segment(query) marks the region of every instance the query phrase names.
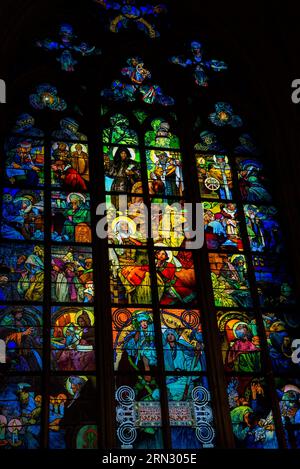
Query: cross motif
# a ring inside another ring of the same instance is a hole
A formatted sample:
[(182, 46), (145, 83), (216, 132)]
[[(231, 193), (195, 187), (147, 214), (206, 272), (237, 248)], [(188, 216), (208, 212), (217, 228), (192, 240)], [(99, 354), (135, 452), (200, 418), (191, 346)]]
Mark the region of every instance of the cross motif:
[(77, 37), (74, 33), (72, 25), (68, 24), (61, 24), (58, 35), (60, 37), (56, 40), (52, 40), (48, 38), (44, 40), (40, 40), (36, 42), (36, 45), (41, 48), (52, 51), (52, 50), (59, 51), (58, 56), (56, 59), (61, 65), (61, 70), (68, 72), (73, 72), (75, 69), (75, 65), (79, 62), (74, 58), (74, 54), (79, 54), (81, 57), (93, 55), (98, 55), (102, 52), (94, 46), (90, 46), (87, 42), (74, 43)]
[(121, 69), (121, 74), (128, 78), (129, 83), (126, 83), (116, 80), (112, 83), (111, 88), (102, 90), (101, 95), (111, 100), (118, 101), (124, 101), (131, 102), (135, 101), (140, 94), (144, 103), (150, 104), (157, 103), (165, 106), (174, 105), (174, 99), (164, 94), (158, 85), (147, 84), (147, 81), (151, 79), (151, 72), (145, 68), (142, 59), (138, 57), (132, 57), (127, 60), (127, 66)]
[(110, 22), (110, 31), (116, 33), (120, 32), (120, 30), (129, 28), (131, 24), (135, 24), (137, 28), (143, 32), (152, 39), (161, 36), (153, 24), (144, 17), (152, 16), (157, 17), (160, 13), (164, 13), (168, 10), (165, 5), (161, 4), (153, 6), (152, 5), (136, 6), (136, 0), (122, 0), (118, 2), (106, 0), (93, 0), (98, 4), (105, 8), (107, 10), (113, 10), (118, 14)]
[(210, 69), (215, 72), (220, 72), (225, 70), (228, 68), (225, 62), (213, 59), (209, 60), (204, 60), (203, 55), (202, 48), (202, 44), (194, 40), (191, 44), (191, 51), (190, 56), (186, 58), (182, 56), (171, 56), (170, 61), (174, 64), (179, 65), (185, 68), (191, 68), (195, 82), (198, 86), (207, 87), (209, 78), (207, 73)]

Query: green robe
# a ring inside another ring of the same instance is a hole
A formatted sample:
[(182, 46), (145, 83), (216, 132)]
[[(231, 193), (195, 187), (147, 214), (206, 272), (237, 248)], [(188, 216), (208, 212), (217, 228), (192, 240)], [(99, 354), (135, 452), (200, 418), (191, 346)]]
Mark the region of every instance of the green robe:
[(230, 413), (231, 415), (232, 426), (233, 428), (233, 432), (235, 436), (239, 441), (243, 441), (246, 437), (250, 429), (247, 425), (244, 419), (245, 415), (250, 414), (248, 413), (253, 413), (253, 410), (248, 406), (237, 406), (236, 408), (232, 409)]
[(75, 228), (75, 226), (79, 224), (80, 223), (90, 223), (90, 215), (89, 211), (85, 208), (79, 208), (75, 213), (72, 208), (64, 210), (64, 215), (66, 219), (62, 232), (62, 236), (67, 236), (69, 240), (74, 240)]

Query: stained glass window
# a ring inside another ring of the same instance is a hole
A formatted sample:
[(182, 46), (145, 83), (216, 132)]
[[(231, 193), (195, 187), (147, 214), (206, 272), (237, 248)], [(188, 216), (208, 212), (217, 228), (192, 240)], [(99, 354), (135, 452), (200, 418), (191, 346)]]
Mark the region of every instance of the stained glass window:
[(220, 200), (232, 199), (232, 171), (226, 155), (220, 155), (216, 154), (212, 155), (198, 154), (197, 152), (196, 157), (198, 177), (201, 195), (204, 198), (210, 198)]
[(62, 189), (72, 191), (88, 191), (89, 177), (88, 146), (81, 143), (70, 144), (69, 142), (63, 142), (61, 141), (52, 143), (51, 156), (52, 185), (55, 187), (59, 187)]
[(13, 300), (42, 301), (44, 296), (44, 250), (42, 245), (0, 244), (1, 269), (3, 280), (0, 291), (0, 296), (1, 300)]
[(7, 184), (15, 187), (26, 188), (34, 188), (41, 187), (44, 182), (44, 150), (43, 141), (30, 139), (24, 140), (19, 137), (15, 137), (8, 141), (5, 149), (6, 156), (5, 173)]
[[(284, 262), (285, 249), (279, 214), (271, 195), (271, 187), (254, 143), (248, 134), (242, 134), (232, 153), (216, 131), (198, 130), (193, 143), (196, 199), (203, 206), (203, 218), (195, 224), (196, 233), (203, 229), (205, 245), (200, 266), (197, 252), (187, 247), (187, 234), (193, 226), (186, 203), (190, 196), (189, 181), (186, 177), (185, 158), (174, 113), (168, 117), (145, 112), (107, 112), (102, 117), (98, 157), (92, 162), (89, 141), (76, 119), (69, 117), (57, 120), (57, 128), (44, 135), (31, 115), (22, 114), (5, 144), (5, 170), (3, 174), (1, 233), (0, 338), (5, 343), (8, 375), (0, 390), (2, 441), (6, 448), (40, 448), (41, 421), (48, 448), (96, 448), (99, 444), (99, 397), (98, 343), (101, 337), (100, 314), (106, 331), (111, 330), (109, 362), (115, 393), (112, 403), (117, 418), (113, 425), (116, 445), (124, 449), (166, 448), (182, 449), (214, 448), (217, 444), (215, 392), (211, 383), (212, 361), (208, 322), (215, 316), (216, 345), (225, 376), (224, 396), (228, 398), (228, 417), (235, 446), (239, 448), (278, 448), (278, 423), (283, 422), (283, 435), (289, 448), (298, 444), (297, 421), (288, 413), (297, 410), (298, 381), (293, 378), (299, 367), (292, 360), (292, 341), (299, 334), (300, 326), (296, 315), (289, 309), (294, 303), (293, 283)], [(95, 269), (93, 223), (93, 197), (105, 204), (107, 237)], [(203, 255), (206, 259), (206, 292), (198, 281), (204, 274)], [(24, 417), (25, 405), (30, 405), (30, 417)], [(274, 408), (274, 389), (277, 397), (278, 414)], [(99, 310), (99, 300), (106, 302)], [(202, 296), (209, 296), (210, 305)]]
[(300, 323), (297, 314), (293, 312), (270, 312), (266, 311), (263, 315), (264, 326), (265, 328), (270, 357), (274, 372), (279, 373), (287, 373), (299, 369), (299, 363), (296, 363), (292, 358), (292, 342), (299, 337), (299, 331)]
[(66, 246), (60, 247), (53, 247), (51, 253), (51, 297), (54, 302), (76, 302), (93, 303), (93, 264), (91, 248), (83, 248), (79, 247), (73, 248)]
[(123, 146), (117, 147), (116, 146), (112, 147), (104, 146), (103, 148), (104, 156), (105, 173), (106, 177), (105, 180), (106, 190), (111, 192), (124, 193), (122, 194), (131, 193), (139, 193), (142, 191), (141, 184), (141, 167), (139, 150), (137, 149)]
[[(116, 115), (106, 118), (112, 127), (103, 126), (103, 140), (111, 143), (115, 135), (120, 135), (119, 147), (103, 146), (108, 231), (110, 282), (115, 379), (116, 385), (117, 438), (120, 448), (160, 448), (165, 447), (164, 424), (170, 427), (170, 441), (173, 448), (194, 447), (213, 447), (215, 443), (214, 419), (212, 410), (203, 334), (196, 279), (193, 252), (185, 248), (185, 238), (183, 234), (177, 236), (177, 230), (185, 220), (184, 195), (183, 157), (180, 144), (172, 119), (157, 117), (142, 120), (141, 124), (144, 129), (144, 142), (134, 141), (134, 132), (129, 125), (129, 117)], [(122, 132), (114, 133), (114, 125), (119, 121), (123, 124)], [(145, 207), (151, 209), (151, 225), (144, 211)], [(134, 404), (137, 414), (134, 420), (129, 414)], [(199, 409), (203, 410), (205, 417), (199, 418)], [(162, 403), (162, 395), (167, 396), (167, 402)], [(118, 195), (127, 195), (124, 201)], [(152, 239), (148, 236), (150, 227)], [(134, 145), (126, 145), (130, 140)], [(165, 413), (166, 403), (169, 409)], [(163, 368), (166, 375), (161, 374)]]
[[(58, 129), (45, 134), (35, 126), (35, 118), (25, 113), (18, 117), (12, 134), (7, 138), (5, 145), (5, 170), (3, 174), (5, 183), (2, 187), (0, 260), (1, 264), (0, 309), (0, 338), (5, 344), (7, 377), (0, 383), (1, 445), (5, 448), (36, 449), (42, 446), (41, 435), (45, 435), (45, 424), (48, 419), (47, 446), (51, 448), (96, 448), (98, 444), (98, 421), (94, 414), (96, 406), (96, 377), (89, 375), (96, 370), (96, 354), (93, 265), (91, 214), (91, 204), (89, 190), (89, 155), (87, 138), (80, 130), (79, 122), (72, 118), (64, 118), (57, 122)], [(30, 98), (33, 107), (40, 109), (46, 106), (55, 111), (65, 102), (56, 96), (56, 88), (44, 85), (37, 87), (37, 94)]]
[(63, 111), (67, 108), (67, 104), (65, 100), (58, 95), (58, 91), (56, 87), (50, 84), (46, 83), (38, 86), (33, 94), (30, 95), (29, 100), (30, 103), (33, 108), (39, 110), (49, 109), (55, 111)]
[(65, 193), (56, 191), (53, 191), (51, 195), (52, 219), (52, 223), (51, 232), (53, 241), (58, 241), (62, 242), (66, 241), (87, 243), (91, 243), (91, 230), (90, 207), (90, 198), (89, 194), (76, 192)]
[(131, 26), (135, 26), (137, 30), (141, 31), (150, 38), (154, 39), (160, 36), (160, 34), (155, 25), (152, 18), (154, 15), (154, 18), (168, 10), (165, 4), (158, 4), (153, 6), (149, 4), (141, 5), (134, 0), (129, 2), (126, 0), (122, 0), (118, 2), (106, 0), (93, 0), (110, 13), (111, 18), (109, 22), (109, 30), (114, 33), (118, 33), (130, 28)]
[[(269, 392), (267, 387), (266, 380), (260, 376), (250, 376), (245, 377), (241, 376), (237, 377), (228, 377), (227, 386), (228, 398), (233, 432), (237, 447), (242, 448), (269, 449), (276, 449), (278, 446)], [(256, 437), (260, 434), (261, 438)]]
[(62, 449), (66, 448), (89, 449), (93, 449), (97, 448), (97, 427), (95, 419), (95, 410), (97, 405), (96, 398), (96, 382), (95, 377), (89, 377), (85, 375), (70, 375), (51, 376), (49, 389), (50, 395), (48, 398), (49, 414), (49, 445), (50, 449)]
[(157, 118), (159, 119), (154, 119), (151, 123), (152, 130), (147, 131), (145, 135), (145, 145), (153, 147), (163, 147), (173, 149), (179, 149), (180, 145), (178, 137), (170, 132), (170, 124), (165, 120), (161, 118)]
[(205, 202), (203, 203), (204, 213), (204, 225), (206, 242), (209, 249), (217, 249), (232, 250), (237, 249), (242, 250), (243, 248), (240, 230), (239, 227), (239, 222), (237, 208), (236, 204), (232, 203)]
[(2, 447), (13, 449), (39, 449), (41, 440), (41, 420), (42, 398), (43, 400), (40, 377), (28, 376), (19, 374), (18, 376), (8, 376), (1, 384), (0, 394), (1, 416), (1, 434), (5, 437), (1, 439)]
[(14, 188), (4, 188), (3, 192), (2, 215), (1, 233), (3, 238), (19, 240), (43, 240), (44, 236), (44, 196), (43, 191), (37, 190), (23, 189), (19, 190)]
[(165, 106), (172, 106), (175, 102), (174, 98), (165, 94), (159, 85), (155, 84), (148, 84), (148, 82), (151, 78), (151, 71), (145, 67), (142, 57), (131, 57), (127, 59), (127, 66), (121, 69), (121, 75), (127, 77), (126, 81), (115, 80), (111, 85), (111, 87), (101, 91), (101, 95), (108, 100), (119, 102), (134, 102), (139, 99), (143, 102), (150, 105), (153, 104), (157, 104)]
[(299, 448), (300, 441), (299, 438), (299, 419), (298, 421), (299, 407), (298, 398), (300, 385), (299, 378), (290, 378), (278, 377), (275, 381), (279, 401), (280, 413), (284, 426), (285, 437), (288, 448)]
[(196, 85), (203, 87), (208, 87), (208, 71), (220, 72), (226, 70), (228, 65), (223, 61), (212, 59), (213, 60), (208, 60), (203, 57), (202, 44), (197, 41), (191, 41), (190, 48), (189, 57), (181, 56), (174, 56), (169, 59), (174, 64), (179, 65), (185, 68), (191, 68), (193, 73), (193, 78)]
[[(42, 39), (35, 45), (52, 52), (64, 73), (59, 71), (49, 74), (49, 83), (33, 83), (24, 95), (25, 113), (17, 109), (3, 147), (3, 166), (0, 176), (0, 344), (5, 353), (5, 363), (0, 363), (0, 449), (91, 449), (112, 447), (123, 449), (212, 449), (226, 446), (249, 449), (300, 448), (299, 362), (295, 361), (295, 339), (299, 341), (300, 323), (284, 231), (265, 156), (246, 127), (247, 118), (233, 92), (233, 102), (212, 90), (230, 68), (223, 60), (207, 59), (198, 39), (190, 43), (188, 52), (166, 59), (179, 50), (160, 50), (158, 18), (167, 10), (164, 5), (140, 5), (134, 1), (95, 0), (93, 7), (107, 14), (110, 32), (115, 32), (110, 51), (124, 38), (118, 53), (93, 58), (106, 72), (98, 83), (95, 73), (92, 90), (86, 80), (89, 70), (79, 66), (77, 59), (91, 55), (100, 56), (100, 50), (78, 39), (69, 23), (57, 25), (54, 39)], [(191, 89), (184, 85), (178, 64), (192, 76)], [(126, 34), (136, 34), (142, 43), (126, 41)], [(153, 40), (153, 58), (148, 52), (149, 38)], [(204, 244), (193, 244), (193, 236)], [(179, 74), (171, 80), (173, 68)], [(68, 87), (70, 75), (75, 81)], [(158, 59), (165, 54), (165, 64)]]
[(263, 165), (259, 160), (253, 159), (241, 158), (237, 158), (238, 169), (239, 185), (241, 193), (242, 199), (250, 203), (261, 202), (271, 202), (271, 196), (268, 189), (268, 182), (264, 174), (264, 170)]
[(53, 370), (70, 371), (95, 371), (95, 338), (94, 325), (95, 321), (93, 309), (89, 307), (53, 307), (51, 313), (51, 321), (52, 325), (51, 334), (51, 366)]
[[(230, 417), (235, 446), (239, 448), (274, 449), (279, 448), (278, 429), (282, 423), (284, 427), (283, 434), (287, 447), (299, 447), (296, 415), (298, 411), (299, 381), (286, 377), (297, 372), (298, 366), (293, 360), (292, 342), (299, 330), (299, 323), (296, 312), (284, 310), (294, 304), (295, 300), (292, 279), (287, 267), (284, 242), (278, 211), (272, 198), (271, 184), (267, 177), (262, 158), (258, 158), (260, 151), (249, 134), (243, 132), (238, 139), (238, 145), (232, 138), (231, 151), (228, 144), (231, 139), (224, 141), (224, 133), (218, 133), (217, 127), (238, 127), (242, 125), (242, 120), (228, 103), (218, 102), (215, 107), (217, 111), (209, 115), (208, 119), (215, 127), (213, 131), (202, 129), (195, 138), (194, 151), (199, 191), (199, 200), (203, 203), (205, 240), (212, 287), (214, 310), (219, 332), (218, 338), (226, 381)], [(194, 128), (199, 132), (199, 126)]]
[(16, 305), (12, 306), (1, 306), (0, 311), (0, 338), (6, 342), (7, 360), (8, 365), (12, 371), (26, 372), (27, 371), (40, 371), (43, 366), (42, 360), (43, 346), (43, 309), (39, 306), (29, 306)]
[(261, 355), (260, 351), (261, 347), (257, 329), (255, 316), (252, 312), (228, 311), (219, 311), (217, 316), (219, 328), (221, 336), (221, 343), (224, 366), (227, 371), (246, 372), (250, 373), (260, 371), (261, 369)]
[(98, 54), (102, 52), (94, 46), (92, 46), (83, 41), (76, 44), (74, 41), (76, 38), (72, 25), (68, 24), (61, 24), (59, 30), (59, 36), (56, 40), (46, 39), (37, 41), (36, 45), (46, 50), (52, 51), (52, 50), (61, 52), (61, 54), (57, 56), (56, 60), (60, 63), (62, 70), (68, 72), (75, 72), (75, 66), (78, 62), (74, 57), (74, 55), (79, 54), (82, 56), (86, 56), (94, 54)]

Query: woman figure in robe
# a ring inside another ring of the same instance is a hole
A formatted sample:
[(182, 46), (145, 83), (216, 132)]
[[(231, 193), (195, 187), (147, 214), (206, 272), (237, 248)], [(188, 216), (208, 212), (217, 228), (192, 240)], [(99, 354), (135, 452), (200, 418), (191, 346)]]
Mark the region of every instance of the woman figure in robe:
[(227, 353), (226, 360), (226, 366), (230, 369), (240, 372), (255, 372), (260, 370), (260, 358), (259, 349), (253, 342), (253, 336), (249, 328), (247, 323), (243, 322), (239, 322), (234, 326), (234, 330), (235, 340), (231, 345)]
[[(112, 161), (109, 160), (109, 157), (106, 157), (104, 162), (105, 166), (105, 172), (106, 176), (113, 179), (110, 191), (115, 191), (120, 193), (126, 193), (131, 192), (133, 185), (141, 178), (140, 172), (137, 168), (132, 159), (130, 153), (128, 149), (120, 147), (116, 152)], [(118, 196), (111, 196), (111, 201), (114, 206), (118, 211), (119, 205), (118, 200)]]
[(77, 193), (71, 193), (68, 197), (68, 207), (64, 210), (63, 214), (66, 220), (63, 227), (62, 233), (62, 237), (68, 240), (75, 241), (75, 227), (80, 223), (90, 223), (90, 215), (88, 210), (85, 205), (86, 200), (83, 194)]
[(51, 283), (52, 287), (52, 300), (60, 302), (64, 302), (69, 301), (69, 291), (68, 286), (67, 279), (64, 272), (64, 264), (63, 260), (55, 257), (52, 261)]
[(191, 257), (189, 252), (180, 252), (175, 259), (174, 262), (169, 262), (169, 256), (166, 250), (160, 250), (155, 252), (157, 275), (158, 287), (161, 304), (167, 305), (186, 304), (190, 304), (195, 299), (195, 276), (192, 257)]
[[(118, 276), (124, 287), (129, 303), (151, 304), (152, 300), (151, 291), (151, 287), (150, 272), (148, 260), (148, 256), (142, 251), (138, 251), (130, 265), (126, 265), (122, 266), (120, 256), (118, 260), (120, 260)], [(127, 249), (126, 255), (129, 251)], [(116, 251), (120, 251), (117, 248)]]
[(87, 187), (86, 183), (79, 173), (73, 168), (69, 162), (58, 160), (52, 164), (52, 169), (56, 177), (60, 183), (63, 189), (76, 192), (87, 191)]
[(270, 333), (269, 338), (270, 345), (269, 346), (269, 352), (273, 367), (274, 373), (280, 373), (288, 371), (294, 366), (291, 359), (292, 353), (291, 344), (291, 340), (288, 333), (282, 327), (277, 330), (275, 329)]
[(124, 339), (123, 346), (123, 350), (127, 352), (127, 358), (131, 367), (135, 370), (142, 368), (142, 371), (146, 371), (149, 372), (151, 368), (157, 364), (156, 354), (154, 342), (154, 329), (152, 321), (148, 313), (141, 311), (133, 318), (134, 330), (130, 332)]
[[(188, 355), (189, 344), (183, 340), (180, 340), (179, 335), (175, 329), (167, 328), (163, 334), (164, 361), (165, 363), (166, 371), (175, 371), (179, 372), (184, 371), (191, 371), (191, 361)], [(180, 402), (190, 400), (192, 390), (195, 386), (195, 376), (183, 376), (174, 375), (172, 376), (168, 376), (166, 382), (168, 390), (169, 402)], [(175, 426), (171, 428), (172, 442), (173, 446), (177, 448), (200, 448), (201, 445), (195, 434), (195, 429), (191, 426)]]
[(44, 276), (44, 265), (43, 261), (39, 256), (35, 254), (30, 254), (26, 260), (24, 265), (26, 270), (26, 272), (23, 277), (20, 278), (17, 285), (17, 290), (21, 298), (24, 298), (28, 301), (41, 301), (43, 298)]

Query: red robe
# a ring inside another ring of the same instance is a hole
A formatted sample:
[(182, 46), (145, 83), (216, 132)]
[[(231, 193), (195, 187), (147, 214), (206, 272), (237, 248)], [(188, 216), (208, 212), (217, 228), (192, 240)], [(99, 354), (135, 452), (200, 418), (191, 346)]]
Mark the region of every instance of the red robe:
[(74, 168), (70, 167), (64, 171), (64, 176), (65, 176), (64, 180), (64, 184), (68, 190), (77, 191), (85, 191), (88, 189), (84, 180)]
[[(194, 272), (193, 263), (189, 256), (183, 256), (180, 260), (182, 263), (182, 267), (180, 271), (176, 271), (175, 265), (171, 263), (167, 263), (162, 270), (159, 270), (158, 275), (167, 283), (172, 281), (174, 282), (170, 287), (166, 289), (161, 299), (160, 304), (167, 305), (176, 304), (180, 301), (180, 297), (183, 301), (183, 299), (189, 296), (194, 292), (195, 286), (195, 276)], [(174, 292), (173, 294), (168, 293), (169, 288), (171, 290), (175, 290), (178, 296), (174, 296)], [(185, 254), (190, 254), (188, 253), (182, 253)]]

